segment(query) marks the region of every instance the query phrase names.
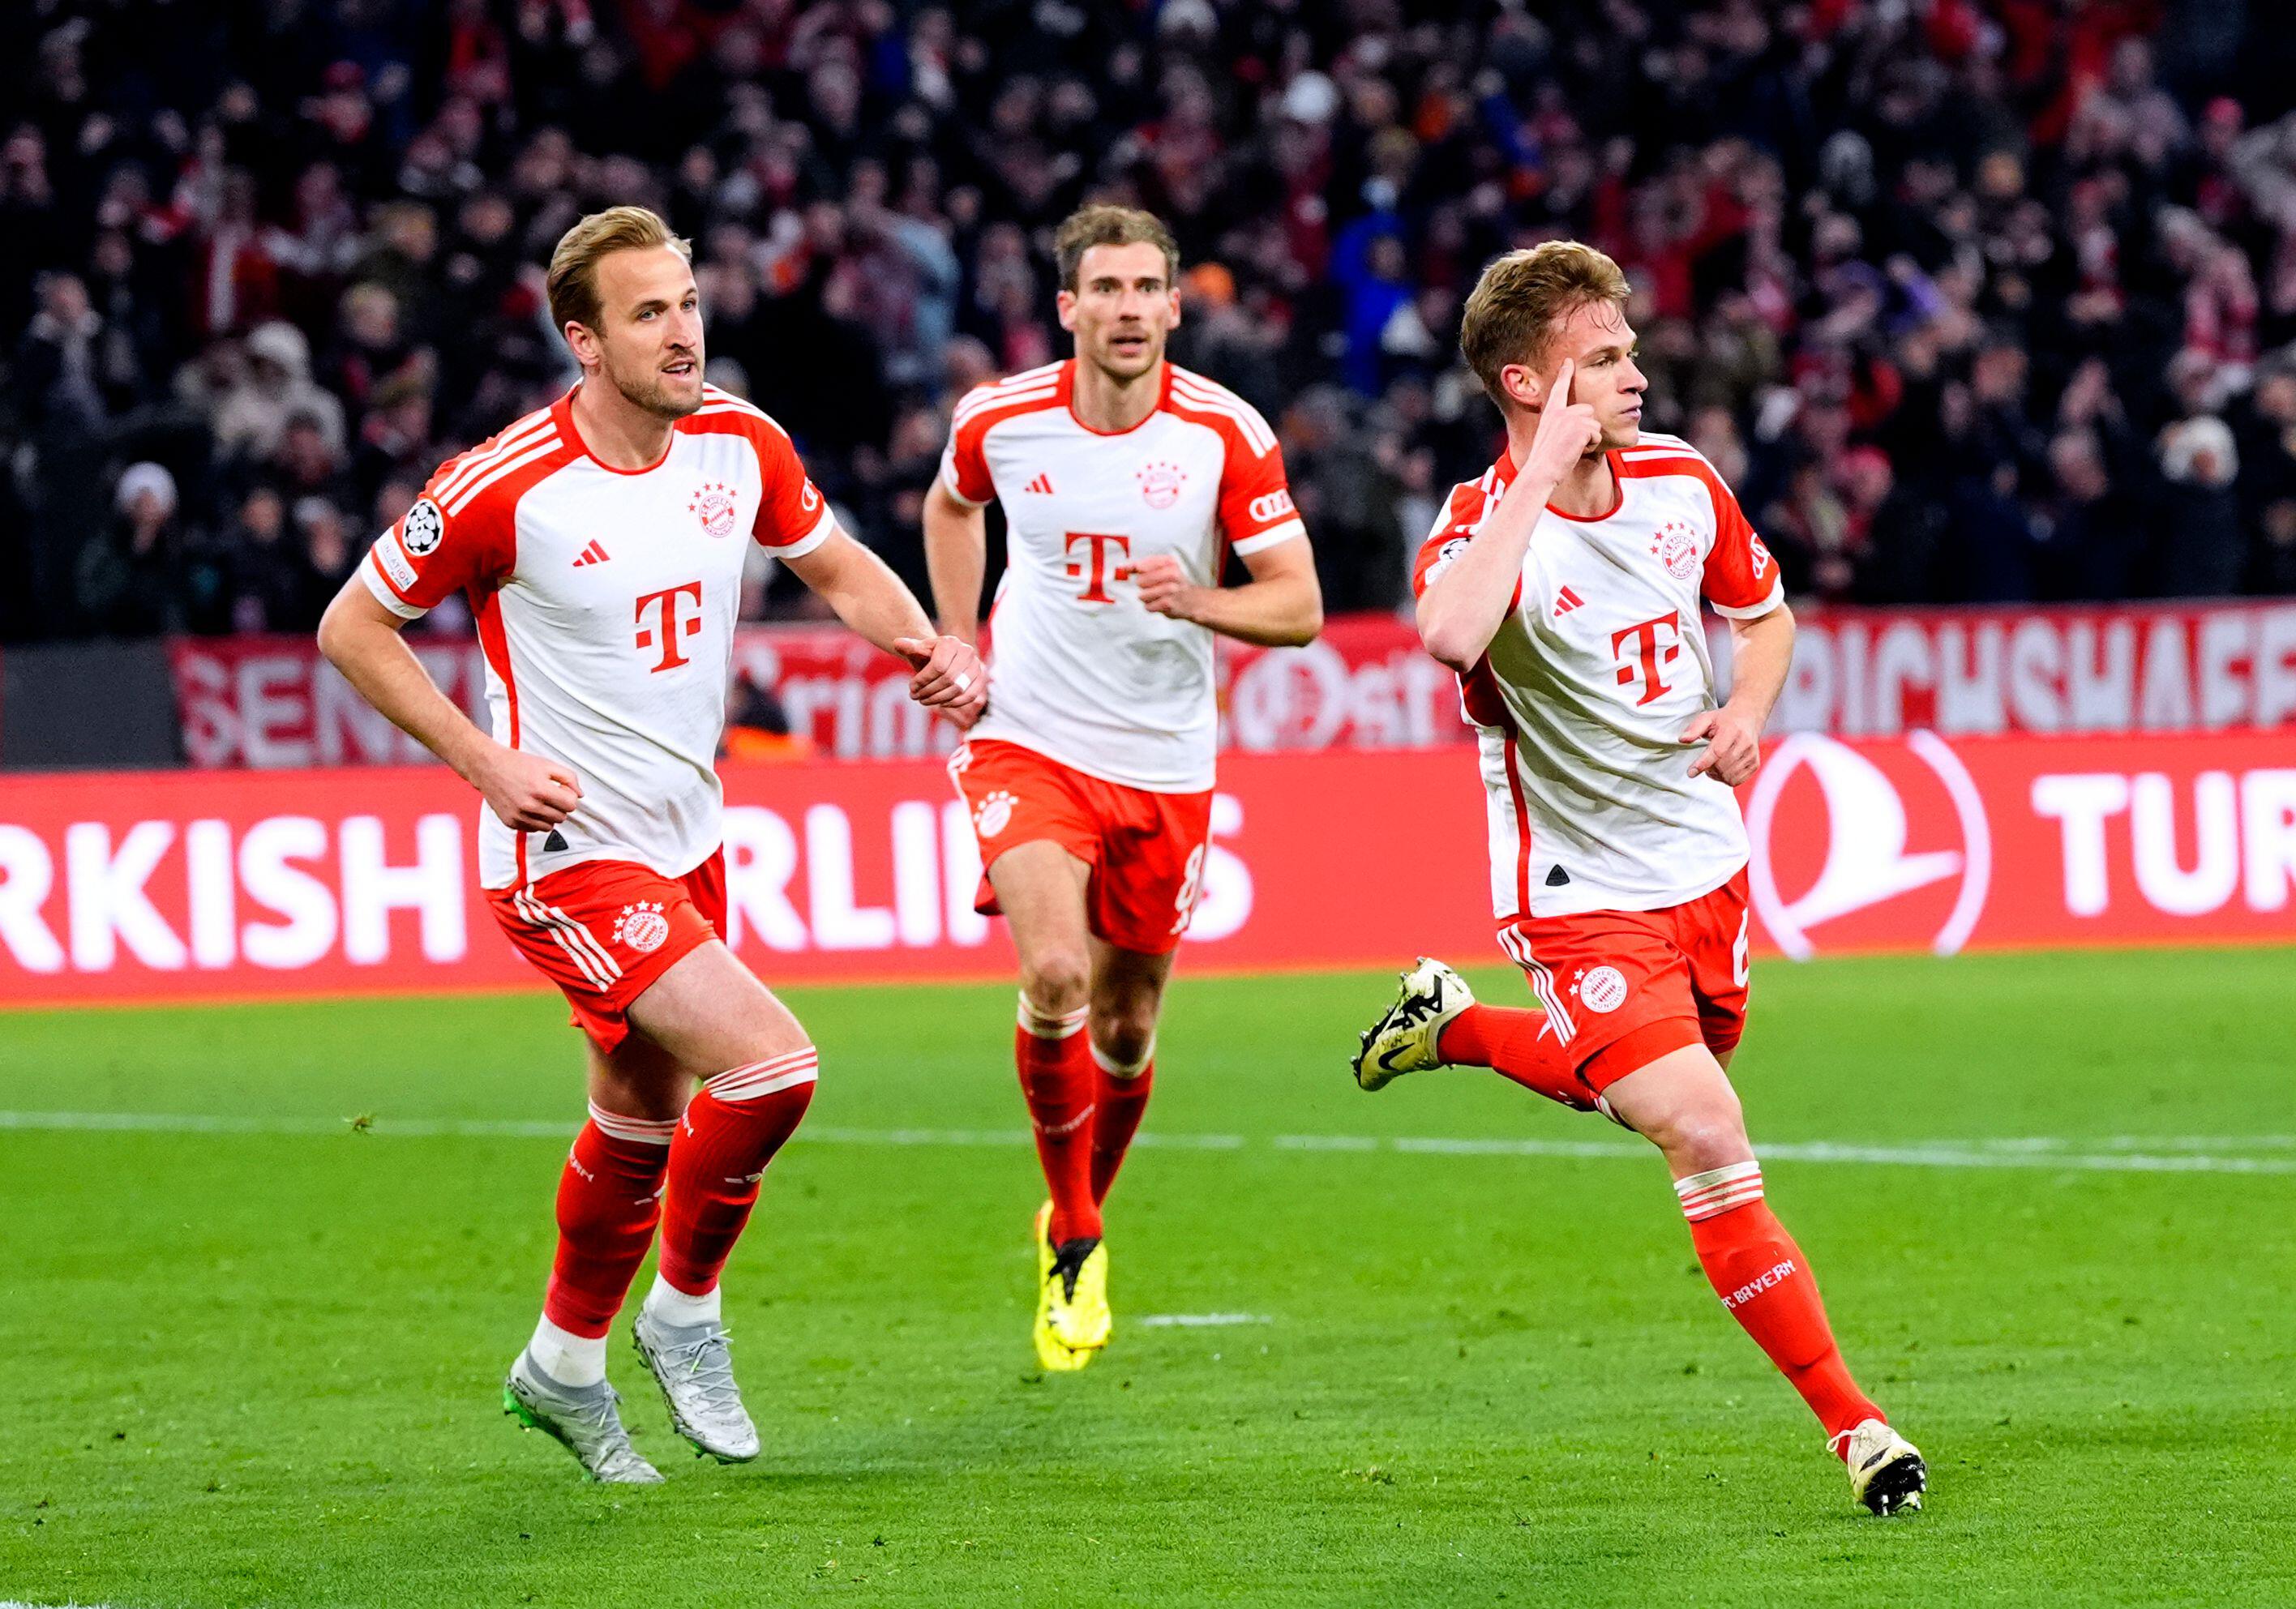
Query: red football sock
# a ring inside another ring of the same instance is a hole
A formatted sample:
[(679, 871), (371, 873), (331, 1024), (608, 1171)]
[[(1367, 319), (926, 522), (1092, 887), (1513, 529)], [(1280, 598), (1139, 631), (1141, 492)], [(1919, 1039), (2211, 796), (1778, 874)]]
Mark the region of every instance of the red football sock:
[(589, 1120), (577, 1136), (562, 1176), (556, 1201), (559, 1242), (543, 1311), (552, 1323), (574, 1335), (594, 1338), (605, 1336), (652, 1240), (660, 1212), (661, 1190), (676, 1120), (651, 1121), (607, 1113), (593, 1104)]
[(1042, 1014), (1022, 995), (1015, 1042), (1018, 1074), (1034, 1127), (1036, 1142), (1053, 1205), (1048, 1235), (1056, 1245), (1070, 1238), (1102, 1235), (1101, 1215), (1092, 1188), (1094, 1072), (1083, 1028), (1086, 1013), (1084, 1008), (1061, 1017)]
[(1858, 1388), (1833, 1340), (1813, 1273), (1806, 1258), (1763, 1200), (1759, 1165), (1751, 1161), (1684, 1177), (1676, 1183), (1700, 1261), (1723, 1303), (1808, 1404), (1833, 1439), (1868, 1418), (1887, 1417)]
[(1544, 1011), (1472, 1003), (1441, 1030), (1437, 1054), (1452, 1065), (1488, 1066), (1529, 1090), (1579, 1111), (1595, 1110), (1586, 1088), (1577, 1078), (1574, 1066), (1565, 1058)]
[(1114, 1063), (1095, 1045), (1090, 1049), (1095, 1072), (1095, 1111), (1092, 1129), (1090, 1167), (1091, 1189), (1095, 1202), (1103, 1204), (1140, 1123), (1152, 1090), (1153, 1075), (1152, 1043), (1136, 1066), (1127, 1066)]
[(703, 1295), (715, 1288), (725, 1263), (750, 1214), (767, 1165), (798, 1126), (812, 1098), (816, 1078), (817, 1053), (810, 1047), (711, 1076), (688, 1107), (671, 1144), (659, 1272), (670, 1286), (689, 1295)]

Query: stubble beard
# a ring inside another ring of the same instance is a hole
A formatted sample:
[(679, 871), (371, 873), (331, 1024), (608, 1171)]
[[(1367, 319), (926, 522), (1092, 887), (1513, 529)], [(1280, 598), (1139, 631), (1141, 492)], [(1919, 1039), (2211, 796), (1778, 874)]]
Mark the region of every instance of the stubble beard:
[(619, 393), (630, 404), (658, 418), (673, 421), (690, 416), (698, 412), (706, 397), (698, 386), (690, 400), (673, 392), (658, 369), (634, 382), (609, 373)]

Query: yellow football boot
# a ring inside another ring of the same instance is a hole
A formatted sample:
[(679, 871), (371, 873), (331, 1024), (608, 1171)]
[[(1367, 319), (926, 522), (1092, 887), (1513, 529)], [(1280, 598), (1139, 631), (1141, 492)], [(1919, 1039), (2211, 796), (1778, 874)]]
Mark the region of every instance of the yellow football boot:
[(1049, 1240), (1050, 1202), (1046, 1203), (1036, 1216), (1033, 1235), (1037, 1257), (1038, 1303), (1032, 1328), (1032, 1343), (1039, 1366), (1047, 1372), (1075, 1372), (1086, 1368), (1112, 1334), (1112, 1319), (1106, 1295), (1108, 1255), (1103, 1241), (1078, 1237), (1056, 1248)]

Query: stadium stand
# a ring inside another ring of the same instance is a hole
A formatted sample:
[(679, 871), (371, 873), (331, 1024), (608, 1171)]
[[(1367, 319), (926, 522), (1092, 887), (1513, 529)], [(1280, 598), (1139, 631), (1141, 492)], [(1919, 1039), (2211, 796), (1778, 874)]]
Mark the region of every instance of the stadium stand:
[[(479, 438), (570, 378), (539, 295), (537, 264), (581, 210), (616, 200), (652, 204), (693, 238), (711, 328), (711, 373), (783, 420), (853, 527), (921, 582), (916, 517), (955, 396), (974, 380), (1054, 356), (1049, 227), (1088, 194), (1149, 205), (1173, 222), (1187, 257), (1182, 356), (1278, 419), (1332, 608), (1392, 608), (1440, 487), (1488, 459), (1494, 424), (1453, 350), (1459, 297), (1488, 255), (1557, 233), (1594, 241), (1629, 266), (1653, 395), (1648, 425), (1688, 435), (1725, 470), (1806, 596), (1883, 603), (2296, 592), (2296, 35), (2256, 6), (2140, 0), (1699, 4), (1002, 0), (942, 10), (877, 0), (43, 0), (0, 17), (0, 641), (308, 627), (371, 532), (402, 509), (449, 444)], [(800, 608), (800, 591), (759, 575), (750, 615)]]

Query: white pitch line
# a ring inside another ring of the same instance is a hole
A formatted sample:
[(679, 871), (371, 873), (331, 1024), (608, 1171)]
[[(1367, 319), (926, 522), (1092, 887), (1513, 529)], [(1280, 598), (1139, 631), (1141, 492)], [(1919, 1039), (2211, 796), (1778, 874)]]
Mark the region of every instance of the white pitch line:
[[(2246, 1144), (2274, 1149), (2284, 1137), (2263, 1135), (2252, 1142), (2235, 1136), (2122, 1137), (2097, 1140), (2053, 1137), (1999, 1138), (1886, 1144), (1838, 1141), (1775, 1142), (1759, 1148), (1765, 1160), (1955, 1169), (2296, 1175), (2296, 1156), (2223, 1155)], [(1136, 1144), (1156, 1149), (1233, 1151), (1264, 1145), (1290, 1152), (1575, 1159), (1644, 1159), (1650, 1148), (1634, 1140), (1338, 1135), (1276, 1135), (1261, 1143), (1234, 1133), (1156, 1133), (1139, 1135)], [(350, 1133), (350, 1119), (239, 1117), (206, 1115), (0, 1110), (0, 1131), (126, 1131), (176, 1134), (311, 1136)], [(800, 1137), (812, 1142), (851, 1146), (1016, 1148), (1032, 1143), (1025, 1130), (865, 1129), (825, 1125), (803, 1128)], [(577, 1126), (559, 1120), (378, 1118), (365, 1131), (373, 1137), (569, 1139)]]
[(1128, 1322), (1145, 1327), (1177, 1327), (1188, 1328), (1212, 1327), (1273, 1323), (1272, 1316), (1237, 1312), (1151, 1314)]

